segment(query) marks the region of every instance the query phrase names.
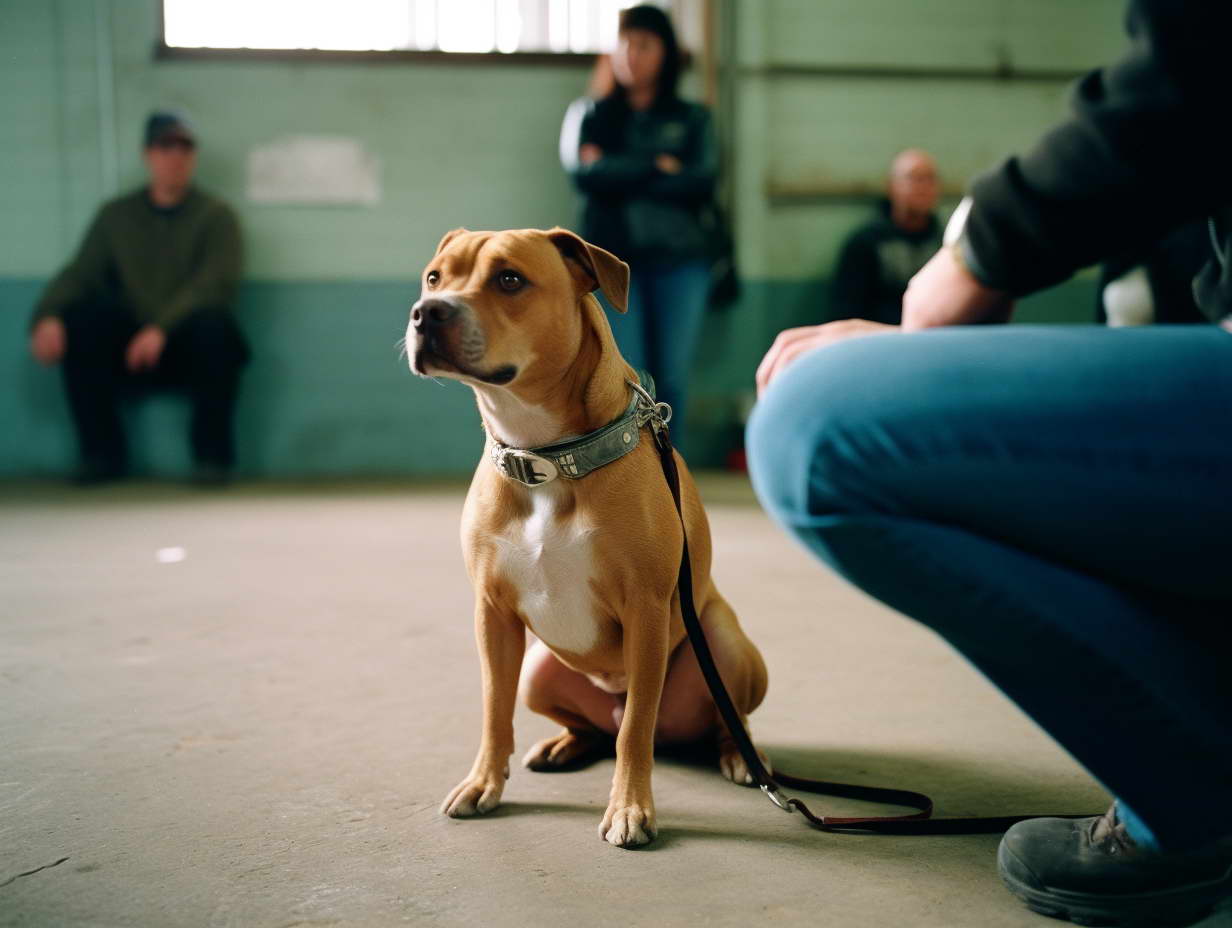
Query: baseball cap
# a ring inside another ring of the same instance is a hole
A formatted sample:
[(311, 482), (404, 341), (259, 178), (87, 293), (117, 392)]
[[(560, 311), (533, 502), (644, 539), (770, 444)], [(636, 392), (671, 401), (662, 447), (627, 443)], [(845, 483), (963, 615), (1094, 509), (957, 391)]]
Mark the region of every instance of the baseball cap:
[(152, 111), (145, 122), (144, 145), (148, 147), (165, 140), (182, 139), (196, 145), (196, 131), (190, 119), (182, 110), (172, 109)]

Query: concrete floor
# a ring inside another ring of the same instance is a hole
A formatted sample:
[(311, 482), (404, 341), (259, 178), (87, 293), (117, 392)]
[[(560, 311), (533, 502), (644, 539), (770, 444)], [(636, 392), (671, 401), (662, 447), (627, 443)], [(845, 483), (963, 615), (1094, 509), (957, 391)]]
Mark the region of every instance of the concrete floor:
[[(478, 672), (471, 631), (471, 595), (456, 542), (463, 486), (237, 487), (217, 493), (149, 484), (90, 491), (8, 485), (0, 492), (0, 924), (28, 926), (523, 926), (648, 925), (1021, 926), (1060, 924), (1029, 913), (1001, 888), (994, 871), (995, 836), (912, 838), (818, 834), (700, 763), (663, 758), (655, 769), (660, 838), (646, 850), (620, 851), (597, 839), (613, 761), (569, 774), (535, 775), (515, 766), (502, 809), (482, 820), (445, 820), (436, 806), (470, 765), (478, 736)], [(772, 680), (767, 703), (753, 717), (755, 733), (778, 767), (809, 775), (910, 787), (934, 794), (941, 814), (1102, 810), (1107, 797), (1083, 772), (938, 639), (844, 586), (773, 529), (739, 479), (703, 480), (714, 530), (717, 580), (766, 656)], [(519, 751), (554, 729), (549, 721), (519, 713)], [(162, 564), (155, 552), (179, 547), (185, 558)], [(819, 800), (834, 812), (861, 809), (857, 803)], [(1217, 914), (1205, 926), (1232, 924)]]

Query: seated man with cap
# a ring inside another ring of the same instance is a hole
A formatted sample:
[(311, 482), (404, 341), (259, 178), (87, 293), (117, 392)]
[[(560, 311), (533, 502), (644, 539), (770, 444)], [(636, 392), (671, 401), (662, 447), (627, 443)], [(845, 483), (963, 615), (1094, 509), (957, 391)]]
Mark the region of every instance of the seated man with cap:
[(231, 312), (241, 272), (241, 241), (237, 217), (225, 203), (194, 186), (197, 135), (184, 114), (176, 111), (155, 111), (146, 120), (143, 155), (150, 183), (105, 204), (97, 213), (75, 257), (48, 286), (36, 308), (31, 325), (31, 353), (43, 365), (60, 364), (81, 452), (80, 482), (95, 483), (120, 478), (126, 473), (126, 449), (117, 407), (122, 390), (138, 385), (172, 385), (186, 388), (193, 402), (191, 442), (198, 481), (223, 483), (234, 464), (232, 422), (239, 374), (249, 352)]

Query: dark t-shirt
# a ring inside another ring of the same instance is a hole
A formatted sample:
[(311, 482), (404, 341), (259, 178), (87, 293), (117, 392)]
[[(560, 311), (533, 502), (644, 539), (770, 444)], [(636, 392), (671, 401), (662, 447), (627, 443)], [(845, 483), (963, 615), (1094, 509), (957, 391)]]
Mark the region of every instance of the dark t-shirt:
[(900, 324), (902, 299), (910, 278), (941, 248), (941, 226), (934, 215), (924, 229), (914, 233), (903, 230), (891, 220), (889, 201), (882, 201), (875, 217), (854, 231), (843, 245), (831, 290), (830, 319), (861, 318), (891, 324)]

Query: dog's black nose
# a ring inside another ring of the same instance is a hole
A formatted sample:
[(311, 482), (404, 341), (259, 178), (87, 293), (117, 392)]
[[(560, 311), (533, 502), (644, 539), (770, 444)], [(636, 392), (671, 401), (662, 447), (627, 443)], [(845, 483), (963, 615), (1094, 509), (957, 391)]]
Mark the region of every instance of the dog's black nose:
[(439, 299), (421, 300), (413, 305), (411, 312), (411, 320), (414, 327), (420, 330), (433, 326), (446, 324), (455, 318), (458, 313), (458, 308), (449, 302)]

